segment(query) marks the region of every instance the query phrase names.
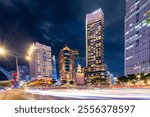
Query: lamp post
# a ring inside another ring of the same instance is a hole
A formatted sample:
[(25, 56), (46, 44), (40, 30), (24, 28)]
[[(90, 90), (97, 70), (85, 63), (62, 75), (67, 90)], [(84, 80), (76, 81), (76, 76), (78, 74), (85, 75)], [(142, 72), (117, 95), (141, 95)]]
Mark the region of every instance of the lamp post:
[(16, 62), (16, 67), (18, 80), (20, 80), (20, 76), (19, 69), (18, 61), (18, 57), (15, 56)]
[(135, 76), (138, 78), (138, 85), (140, 85), (141, 75), (140, 76), (141, 70), (141, 66), (139, 65), (133, 69), (138, 69), (138, 73), (137, 74), (139, 75)]
[[(0, 46), (0, 55), (4, 56), (7, 55), (14, 57), (15, 57), (16, 65), (17, 77), (20, 81), (19, 67), (18, 62), (18, 58), (22, 58), (23, 57), (19, 57), (13, 54), (8, 53), (6, 49), (2, 46)], [(32, 44), (28, 52), (28, 56), (26, 58), (29, 62), (31, 59), (31, 55), (33, 52), (35, 48), (34, 44)]]
[(138, 66), (139, 70), (139, 74), (137, 75), (138, 81), (138, 85), (140, 85), (141, 75), (140, 76), (141, 70), (141, 66)]
[(139, 86), (140, 84), (141, 76), (140, 72), (141, 74), (141, 66), (139, 66)]
[(14, 57), (15, 57), (16, 61), (16, 66), (17, 76), (19, 80), (19, 70), (18, 61), (18, 57), (14, 55), (10, 54), (6, 51), (7, 50), (2, 47), (0, 47), (0, 55), (5, 56), (3, 55), (8, 55)]

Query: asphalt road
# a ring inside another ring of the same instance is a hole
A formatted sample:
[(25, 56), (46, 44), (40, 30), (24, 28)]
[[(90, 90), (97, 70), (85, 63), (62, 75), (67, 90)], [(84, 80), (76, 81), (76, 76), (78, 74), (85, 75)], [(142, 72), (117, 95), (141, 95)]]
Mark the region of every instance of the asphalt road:
[(96, 88), (98, 89), (49, 89), (49, 90), (33, 89), (27, 90), (25, 91), (33, 95), (37, 99), (56, 99), (69, 100), (73, 99), (78, 100), (150, 100), (150, 89), (100, 89)]
[(0, 100), (66, 100), (64, 99), (68, 100), (71, 99), (69, 100), (74, 99), (76, 98), (69, 98), (61, 97), (47, 96), (40, 95), (27, 93), (21, 90), (9, 90), (7, 91), (0, 91)]
[(150, 90), (140, 89), (125, 89), (107, 90), (71, 90), (31, 90), (25, 91), (17, 89), (15, 90), (0, 91), (0, 100), (150, 100)]

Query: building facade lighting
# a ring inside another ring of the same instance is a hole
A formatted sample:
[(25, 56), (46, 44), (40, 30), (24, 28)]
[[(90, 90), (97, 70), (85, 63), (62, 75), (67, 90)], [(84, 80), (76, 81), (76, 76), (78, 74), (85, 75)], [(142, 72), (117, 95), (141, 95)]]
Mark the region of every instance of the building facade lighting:
[(94, 78), (105, 79), (105, 72), (104, 55), (104, 14), (102, 10), (103, 9), (99, 9), (91, 13), (87, 14), (86, 17), (86, 62), (85, 75), (86, 79), (92, 79)]
[[(150, 72), (149, 65), (150, 67), (150, 28), (148, 23), (150, 16), (150, 1), (148, 0), (136, 0), (134, 1), (130, 0), (126, 0), (126, 8), (125, 27), (125, 50), (124, 48), (125, 54), (124, 62), (125, 66), (124, 71), (125, 75), (133, 74), (144, 73)], [(134, 70), (135, 66), (141, 66), (141, 70), (140, 71), (137, 69), (135, 69)]]
[(51, 47), (49, 46), (44, 45), (37, 42), (35, 44), (34, 42), (29, 51), (29, 56), (27, 56), (27, 58), (29, 61), (30, 72), (30, 76), (32, 80), (35, 78), (43, 77), (48, 78), (52, 78), (52, 62), (51, 51)]

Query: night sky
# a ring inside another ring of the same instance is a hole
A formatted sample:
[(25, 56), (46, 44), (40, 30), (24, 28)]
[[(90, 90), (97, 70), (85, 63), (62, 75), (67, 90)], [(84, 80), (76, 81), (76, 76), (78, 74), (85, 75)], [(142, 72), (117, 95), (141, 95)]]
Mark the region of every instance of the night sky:
[[(98, 8), (102, 8), (105, 15), (105, 42), (104, 44), (105, 48), (104, 52), (105, 56), (105, 62), (108, 66), (108, 68), (111, 72), (117, 76), (123, 75), (124, 65), (124, 27), (125, 5), (125, 0), (0, 0), (0, 44), (9, 50), (9, 52), (24, 57), (26, 56), (27, 51), (32, 43), (33, 42), (39, 42), (48, 45), (52, 47), (52, 54), (55, 54), (57, 58), (60, 49), (67, 45), (72, 49), (77, 49), (81, 51), (82, 64), (83, 68), (85, 65), (85, 18), (86, 14), (94, 11), (98, 9)], [(9, 57), (0, 57), (0, 66), (1, 66), (8, 70), (11, 70), (15, 69), (15, 63), (13, 58)], [(22, 58), (18, 63), (27, 65), (27, 61)]]

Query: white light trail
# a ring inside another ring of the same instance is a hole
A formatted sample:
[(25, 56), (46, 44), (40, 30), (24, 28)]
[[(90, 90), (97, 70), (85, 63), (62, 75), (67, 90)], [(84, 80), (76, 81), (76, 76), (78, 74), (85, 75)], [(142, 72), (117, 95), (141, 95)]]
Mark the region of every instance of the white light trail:
[[(74, 98), (81, 99), (97, 99), (106, 98), (111, 99), (115, 98), (124, 99), (150, 99), (150, 93), (148, 93), (147, 90), (145, 93), (143, 88), (143, 92), (142, 90), (129, 89), (125, 90), (124, 89), (122, 89), (117, 90), (26, 90), (26, 92), (33, 94), (43, 95), (47, 96), (62, 97)], [(150, 92), (150, 90), (148, 91)]]

